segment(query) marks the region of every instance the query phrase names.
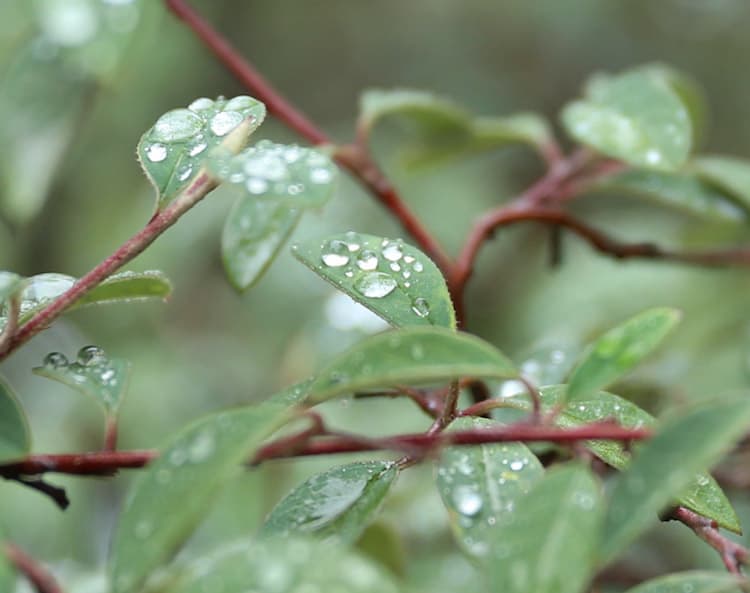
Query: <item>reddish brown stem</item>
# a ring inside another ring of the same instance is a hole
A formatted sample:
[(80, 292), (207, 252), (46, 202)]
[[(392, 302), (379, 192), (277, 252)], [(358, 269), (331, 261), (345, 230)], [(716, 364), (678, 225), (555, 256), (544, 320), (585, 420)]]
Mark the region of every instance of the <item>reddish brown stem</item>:
[(15, 568), (26, 577), (38, 593), (63, 593), (62, 589), (58, 584), (55, 578), (38, 562), (17, 546), (6, 541), (3, 545), (3, 551)]

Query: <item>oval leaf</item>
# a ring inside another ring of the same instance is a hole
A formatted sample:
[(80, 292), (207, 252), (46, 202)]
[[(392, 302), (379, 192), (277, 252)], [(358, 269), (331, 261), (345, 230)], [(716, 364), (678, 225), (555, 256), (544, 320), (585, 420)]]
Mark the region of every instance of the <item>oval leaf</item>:
[(610, 330), (598, 339), (588, 348), (571, 374), (568, 384), (567, 398), (571, 401), (586, 398), (614, 382), (634, 367), (656, 348), (681, 319), (681, 313), (675, 309), (655, 308), (643, 312)]
[(487, 565), (492, 591), (508, 593), (580, 593), (592, 575), (602, 513), (600, 487), (587, 469), (573, 466), (553, 469), (525, 496), (517, 501), (515, 512), (504, 516), (495, 530)]
[(750, 161), (734, 157), (722, 156), (702, 156), (691, 163), (693, 169), (700, 178), (711, 184), (735, 199), (739, 205), (746, 210), (750, 210)]
[(219, 97), (216, 101), (204, 97), (195, 100), (185, 109), (177, 109), (164, 113), (142, 137), (137, 148), (138, 159), (145, 173), (157, 191), (157, 210), (161, 209), (194, 180), (212, 149), (221, 144), (234, 153), (244, 146), (248, 137), (263, 121), (266, 111), (262, 103), (248, 96), (238, 96), (228, 100)]
[(433, 325), (451, 328), (456, 326), (455, 315), (446, 284), (441, 272), (433, 262), (418, 249), (399, 240), (394, 240), (353, 232), (349, 232), (319, 240), (315, 240), (293, 245), (292, 251), (295, 257), (324, 279), (396, 327), (416, 325)]
[(335, 359), (319, 373), (310, 386), (311, 400), (322, 401), (337, 395), (372, 388), (442, 381), (464, 377), (512, 378), (517, 376), (518, 372), (504, 355), (492, 345), (474, 336), (441, 328), (415, 327), (408, 329), (389, 331), (367, 338)]
[(596, 191), (614, 192), (641, 198), (704, 218), (729, 222), (746, 221), (748, 217), (748, 210), (742, 208), (733, 200), (691, 175), (670, 173), (643, 169), (633, 169), (603, 178), (590, 188)]
[(393, 483), (398, 471), (395, 463), (384, 461), (367, 461), (338, 466), (311, 477), (285, 497), (271, 512), (261, 533), (285, 535), (306, 533), (322, 537), (334, 537), (348, 544), (353, 544), (372, 520)]
[(26, 416), (14, 392), (4, 379), (0, 377), (0, 461), (15, 459), (25, 456), (31, 449), (31, 437)]
[(241, 541), (225, 546), (210, 556), (191, 563), (177, 586), (168, 589), (168, 593), (244, 592), (263, 593), (297, 593), (318, 591), (322, 593), (395, 593), (399, 591), (389, 575), (376, 565), (351, 551), (329, 542), (292, 538), (273, 538), (253, 542)]
[(337, 169), (331, 160), (319, 151), (294, 145), (275, 144), (267, 140), (263, 140), (235, 155), (221, 150), (209, 160), (209, 170), (216, 177), (244, 195), (260, 200), (276, 203), (285, 203), (289, 207), (316, 207), (325, 204), (333, 194), (337, 177)]
[(60, 382), (85, 395), (92, 398), (104, 407), (105, 411), (109, 414), (115, 414), (128, 387), (131, 366), (131, 362), (121, 359), (109, 359), (102, 349), (96, 346), (88, 346), (81, 349), (78, 353), (77, 360), (70, 364), (65, 354), (57, 352), (50, 353), (45, 357), (43, 366), (32, 368), (35, 374)]
[(719, 459), (747, 429), (750, 418), (750, 402), (746, 398), (714, 402), (698, 406), (664, 424), (657, 434), (640, 448), (626, 471), (617, 477), (611, 493), (611, 498), (604, 529), (605, 538), (599, 552), (602, 562), (611, 561), (631, 542), (654, 522), (657, 513), (673, 502), (680, 492), (686, 488), (699, 472), (704, 471)]
[(737, 576), (724, 572), (688, 571), (680, 573), (676, 573), (656, 578), (648, 581), (628, 590), (626, 593), (737, 593), (742, 580)]
[(112, 275), (78, 300), (72, 307), (76, 308), (96, 304), (130, 303), (143, 301), (156, 300), (166, 301), (171, 295), (173, 287), (170, 281), (163, 272), (155, 270), (139, 272), (127, 271)]
[[(544, 476), (544, 469), (539, 461), (523, 443), (483, 444), (475, 447), (449, 447), (442, 452), (437, 472), (437, 487), (444, 504), (450, 513), (452, 529), (458, 542), (469, 555), (483, 556), (487, 554), (489, 544), (494, 538), (494, 527), (504, 515), (514, 513), (516, 501), (526, 494)], [(481, 418), (466, 418), (456, 419), (451, 425), (451, 429), (464, 430), (497, 426), (495, 422)]]
[(290, 416), (289, 407), (273, 402), (267, 402), (258, 406), (217, 413), (201, 419), (182, 430), (161, 450), (160, 457), (151, 463), (133, 485), (126, 500), (112, 546), (112, 580), (114, 593), (127, 593), (141, 590), (140, 586), (153, 570), (173, 555), (181, 544), (191, 533), (205, 513), (221, 485), (237, 472), (242, 461), (251, 456), (264, 439), (286, 422)]
[(562, 122), (568, 133), (576, 140), (608, 156), (622, 160), (635, 166), (666, 170), (675, 170), (685, 163), (691, 147), (691, 127), (689, 113), (679, 98), (660, 76), (645, 71), (632, 71), (616, 76), (598, 76), (588, 84), (585, 99), (568, 104), (562, 112)]

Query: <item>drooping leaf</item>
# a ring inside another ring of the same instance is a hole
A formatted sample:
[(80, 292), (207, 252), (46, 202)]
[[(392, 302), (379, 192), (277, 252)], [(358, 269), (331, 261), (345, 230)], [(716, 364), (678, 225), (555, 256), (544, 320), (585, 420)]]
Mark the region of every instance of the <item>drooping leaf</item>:
[(455, 315), (444, 277), (434, 263), (418, 249), (401, 241), (352, 232), (327, 237), (323, 240), (314, 240), (296, 244), (291, 248), (295, 257), (324, 279), (396, 327), (419, 325), (432, 325), (452, 328), (456, 326)]
[(706, 155), (695, 159), (691, 164), (692, 168), (700, 178), (734, 198), (743, 209), (750, 210), (750, 161), (735, 157), (712, 155)]
[(678, 310), (666, 308), (655, 308), (644, 311), (605, 333), (588, 348), (571, 374), (568, 384), (567, 398), (572, 401), (585, 398), (606, 387), (624, 375), (655, 349), (680, 320), (681, 315)]
[(472, 335), (436, 327), (414, 327), (400, 330), (393, 330), (369, 337), (331, 361), (317, 376), (310, 387), (311, 401), (322, 401), (340, 394), (380, 387), (442, 381), (464, 377), (512, 378), (517, 376), (518, 372), (504, 355), (492, 345)]
[(205, 97), (194, 100), (187, 108), (175, 109), (162, 115), (142, 137), (137, 148), (137, 154), (142, 167), (157, 191), (157, 210), (161, 209), (190, 184), (202, 169), (207, 156), (219, 145), (231, 152), (237, 152), (245, 145), (248, 137), (262, 122), (265, 116), (265, 105), (249, 96), (238, 96), (228, 100), (220, 98), (215, 101)]
[(656, 519), (656, 514), (674, 501), (699, 473), (707, 469), (721, 457), (747, 429), (750, 418), (750, 401), (744, 398), (705, 403), (671, 419), (663, 425), (656, 435), (640, 448), (626, 471), (617, 477), (611, 493), (611, 500), (604, 527), (604, 540), (600, 550), (600, 557), (603, 563), (612, 560)]
[(326, 542), (291, 537), (262, 539), (258, 541), (240, 541), (226, 545), (207, 557), (191, 562), (186, 573), (176, 586), (168, 589), (166, 593), (246, 592), (263, 593), (297, 593), (318, 591), (322, 593), (395, 593), (401, 591), (388, 574), (376, 565), (357, 554), (330, 541)]
[(594, 190), (618, 193), (641, 198), (707, 219), (735, 222), (746, 221), (749, 215), (747, 208), (740, 207), (735, 200), (729, 198), (724, 194), (690, 174), (666, 172), (642, 169), (631, 169), (602, 179), (590, 188)]
[(209, 161), (209, 169), (215, 177), (227, 183), (242, 195), (276, 204), (283, 203), (290, 207), (300, 208), (321, 206), (327, 202), (333, 194), (337, 178), (337, 168), (327, 156), (318, 150), (292, 145), (277, 144), (263, 139), (254, 146), (245, 149), (234, 155), (225, 151), (217, 151)]
[(282, 535), (297, 534), (308, 534), (326, 538), (336, 538), (347, 544), (353, 544), (372, 520), (397, 476), (397, 467), (393, 462), (379, 461), (367, 461), (338, 466), (313, 476), (297, 487), (278, 503), (267, 519), (262, 531), (263, 535), (276, 534)]
[(111, 568), (113, 593), (128, 593), (140, 590), (140, 586), (153, 570), (172, 556), (191, 533), (205, 513), (220, 487), (238, 470), (241, 462), (251, 456), (264, 439), (286, 422), (290, 416), (289, 407), (273, 401), (269, 401), (261, 405), (212, 414), (197, 421), (180, 431), (161, 449), (159, 458), (152, 462), (133, 485), (126, 500), (112, 546), (112, 561)]
[(108, 414), (116, 413), (123, 397), (127, 390), (131, 368), (131, 362), (121, 359), (109, 358), (102, 349), (97, 346), (87, 346), (79, 350), (76, 361), (70, 363), (65, 355), (59, 352), (52, 352), (45, 357), (43, 365), (32, 369), (35, 374), (60, 382), (85, 395), (92, 398), (102, 406)]
[(687, 571), (667, 575), (652, 579), (630, 589), (625, 593), (738, 593), (740, 590), (739, 586), (742, 581), (737, 576), (724, 572), (694, 571)]
[[(483, 444), (475, 447), (451, 447), (443, 451), (437, 471), (437, 487), (443, 501), (450, 514), (452, 528), (457, 541), (468, 554), (479, 556), (486, 555), (491, 541), (496, 538), (495, 527), (503, 515), (513, 513), (517, 502), (544, 476), (544, 469), (539, 461), (523, 443)], [(481, 418), (466, 418), (456, 419), (451, 425), (451, 429), (460, 430), (498, 426), (495, 422)]]
[(598, 75), (587, 84), (585, 99), (569, 103), (562, 112), (562, 122), (568, 133), (576, 140), (608, 156), (622, 160), (634, 166), (665, 170), (675, 170), (684, 164), (689, 154), (692, 140), (690, 114), (678, 96), (665, 81), (662, 76), (642, 70), (637, 70), (614, 76)]
[(519, 113), (501, 117), (474, 117), (461, 107), (449, 100), (427, 92), (404, 89), (385, 90), (373, 89), (362, 94), (360, 105), (360, 130), (368, 136), (380, 121), (389, 118), (396, 120), (408, 129), (408, 137), (400, 157), (406, 166), (418, 166), (452, 158), (468, 156), (474, 153), (501, 148), (515, 144), (526, 144), (538, 150), (550, 141), (551, 135), (549, 126), (541, 115), (530, 113)]
[(508, 593), (580, 593), (592, 576), (602, 515), (600, 487), (587, 469), (577, 466), (552, 469), (526, 496), (517, 499), (514, 512), (503, 515), (496, 526), (486, 565), (492, 591)]
[(77, 301), (73, 307), (77, 308), (89, 305), (101, 304), (130, 303), (144, 301), (157, 300), (166, 301), (171, 295), (173, 287), (170, 281), (163, 272), (155, 270), (139, 272), (126, 271), (112, 275)]
[(31, 450), (31, 437), (28, 422), (24, 411), (11, 387), (0, 376), (0, 461), (8, 460), (23, 457)]

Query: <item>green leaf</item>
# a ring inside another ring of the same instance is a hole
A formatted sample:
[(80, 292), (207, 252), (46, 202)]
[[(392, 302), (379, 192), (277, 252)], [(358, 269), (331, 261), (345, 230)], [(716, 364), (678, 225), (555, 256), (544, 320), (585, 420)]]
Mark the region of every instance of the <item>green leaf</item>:
[[(599, 421), (611, 420), (626, 428), (654, 427), (657, 421), (650, 414), (633, 403), (616, 395), (602, 391), (585, 399), (569, 403), (562, 408), (555, 418), (555, 425), (562, 428), (572, 428)], [(679, 504), (716, 522), (720, 526), (739, 534), (742, 528), (735, 511), (722, 489), (709, 473), (699, 473), (694, 476), (690, 483), (676, 500)], [(622, 471), (630, 465), (631, 453), (621, 442), (608, 440), (590, 440), (583, 443), (594, 455), (609, 465)], [(544, 411), (556, 410), (564, 401), (566, 385), (551, 385), (540, 389)], [(529, 400), (514, 396), (513, 402), (530, 411), (531, 407)]]
[(600, 487), (587, 469), (576, 465), (552, 469), (527, 495), (517, 500), (515, 511), (502, 516), (494, 531), (494, 537), (487, 560), (488, 575), (492, 590), (507, 593), (580, 593), (592, 575), (602, 514)]
[(640, 448), (626, 471), (617, 477), (612, 489), (609, 509), (605, 522), (604, 532), (605, 536), (600, 552), (602, 562), (611, 561), (655, 520), (656, 514), (674, 502), (675, 498), (695, 479), (697, 473), (704, 471), (719, 459), (746, 430), (750, 417), (750, 402), (746, 398), (706, 403), (674, 418), (663, 425), (656, 435)]
[(318, 374), (310, 387), (311, 400), (320, 402), (340, 394), (381, 387), (442, 381), (464, 377), (508, 378), (517, 377), (518, 372), (507, 357), (490, 344), (472, 335), (435, 327), (414, 327), (405, 329), (388, 331), (365, 339), (336, 358)]
[(126, 500), (112, 546), (112, 572), (113, 593), (128, 593), (141, 590), (140, 586), (153, 570), (171, 557), (190, 534), (207, 511), (219, 488), (239, 471), (241, 462), (251, 456), (265, 438), (285, 423), (292, 416), (288, 407), (272, 401), (257, 406), (216, 413), (198, 420), (175, 435), (161, 451), (159, 458), (153, 461), (134, 483)]
[[(437, 488), (450, 515), (453, 532), (461, 547), (470, 555), (483, 556), (487, 554), (490, 542), (495, 538), (495, 526), (506, 515), (513, 513), (517, 502), (544, 476), (544, 469), (539, 461), (523, 443), (484, 444), (476, 447), (451, 447), (443, 450), (437, 472)], [(499, 424), (487, 419), (466, 417), (455, 420), (450, 429), (465, 430), (495, 426)]]
[(592, 80), (587, 86), (585, 99), (569, 103), (562, 112), (562, 123), (572, 138), (606, 155), (626, 162), (635, 166), (666, 170), (673, 170), (682, 166), (688, 157), (691, 146), (691, 125), (688, 111), (679, 98), (661, 76), (649, 72), (636, 70), (615, 76), (600, 75)]
[(642, 169), (632, 169), (601, 179), (590, 188), (595, 191), (615, 192), (643, 199), (707, 219), (732, 222), (747, 221), (749, 209), (740, 207), (735, 200), (729, 198), (706, 183), (689, 174), (678, 174)]
[(157, 210), (161, 210), (196, 178), (207, 156), (219, 145), (235, 153), (244, 146), (249, 136), (262, 122), (265, 116), (265, 105), (249, 96), (238, 96), (228, 100), (221, 98), (214, 101), (205, 97), (195, 100), (185, 109), (175, 109), (164, 114), (157, 121), (142, 137), (136, 149), (142, 168), (157, 191)]
[(162, 271), (151, 270), (142, 272), (125, 271), (111, 276), (105, 280), (77, 301), (72, 308), (77, 308), (90, 305), (125, 303), (131, 303), (143, 301), (157, 300), (166, 301), (171, 295), (173, 287), (171, 282)]
[(585, 398), (616, 381), (639, 363), (656, 348), (680, 320), (681, 314), (678, 310), (666, 308), (655, 308), (644, 311), (612, 329), (596, 340), (584, 353), (576, 368), (572, 372), (569, 380), (567, 396), (570, 401)]
[(293, 245), (292, 251), (295, 257), (328, 282), (396, 327), (419, 325), (432, 325), (452, 328), (456, 327), (455, 315), (445, 280), (436, 265), (418, 249), (399, 240), (393, 240), (352, 232), (327, 237), (323, 240), (313, 240)]
[(333, 542), (292, 538), (272, 538), (258, 541), (239, 541), (224, 546), (210, 556), (191, 563), (186, 574), (176, 587), (167, 589), (167, 593), (245, 592), (262, 593), (297, 593), (318, 591), (322, 593), (396, 593), (401, 591), (386, 572), (373, 563)]
[(318, 207), (326, 203), (331, 197), (335, 189), (338, 171), (335, 165), (326, 155), (319, 151), (294, 145), (275, 144), (267, 140), (263, 140), (235, 155), (228, 151), (217, 151), (208, 163), (209, 171), (217, 178), (226, 183), (242, 195), (276, 204), (283, 203), (290, 207)]
[(446, 159), (467, 156), (478, 152), (496, 149), (515, 144), (526, 144), (538, 150), (551, 141), (551, 132), (545, 118), (533, 113), (520, 113), (502, 117), (474, 117), (461, 107), (449, 100), (427, 92), (404, 89), (387, 90), (373, 89), (365, 92), (361, 97), (359, 122), (361, 131), (368, 136), (381, 120), (393, 118), (408, 128), (409, 137), (400, 159), (408, 166), (419, 166)]
[(84, 395), (92, 398), (102, 406), (107, 414), (116, 414), (122, 399), (127, 390), (131, 368), (131, 362), (121, 359), (109, 358), (99, 346), (87, 346), (80, 349), (75, 362), (70, 363), (64, 354), (57, 352), (50, 353), (45, 357), (43, 366), (32, 368), (34, 374), (62, 383)]
[(0, 461), (4, 461), (24, 457), (31, 450), (31, 437), (26, 416), (14, 392), (1, 376), (0, 379)]
[[(0, 591), (9, 593), (15, 590), (17, 580), (15, 570), (5, 553), (0, 552)], [(0, 530), (0, 550), (3, 550), (4, 544), (2, 530)]]
[(702, 156), (694, 160), (691, 165), (698, 177), (729, 195), (746, 211), (750, 210), (750, 161), (734, 157), (722, 156)]
[(625, 593), (736, 593), (740, 591), (739, 585), (743, 581), (738, 576), (722, 572), (694, 571), (687, 571), (667, 575), (652, 579), (630, 589)]
[(262, 531), (264, 535), (277, 534), (286, 536), (290, 534), (310, 534), (325, 538), (334, 537), (348, 544), (353, 544), (372, 520), (390, 489), (398, 472), (397, 467), (393, 462), (379, 461), (367, 461), (338, 466), (311, 477), (286, 496), (272, 511), (267, 519)]
[(0, 310), (2, 310), (2, 304), (24, 288), (24, 279), (16, 274), (5, 271), (0, 271)]

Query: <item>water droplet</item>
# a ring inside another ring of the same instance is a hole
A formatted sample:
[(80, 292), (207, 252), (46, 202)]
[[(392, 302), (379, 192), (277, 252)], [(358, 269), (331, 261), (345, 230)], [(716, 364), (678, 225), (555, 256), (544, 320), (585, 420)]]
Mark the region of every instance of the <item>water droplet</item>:
[(230, 132), (242, 122), (243, 118), (242, 114), (235, 111), (223, 111), (218, 113), (211, 119), (210, 126), (211, 131), (217, 136), (224, 136)]
[(467, 517), (471, 517), (475, 516), (481, 511), (483, 504), (481, 496), (472, 488), (468, 486), (460, 486), (455, 489), (453, 496), (453, 501), (459, 513)]
[(190, 461), (194, 463), (198, 463), (206, 460), (213, 454), (215, 447), (215, 440), (213, 434), (207, 431), (204, 431), (197, 436), (189, 448), (188, 456)]
[(249, 96), (243, 95), (239, 95), (229, 100), (226, 104), (224, 108), (229, 111), (239, 111), (250, 108), (256, 105), (257, 101)]
[(382, 252), (384, 257), (391, 262), (395, 262), (399, 260), (403, 257), (401, 246), (398, 242), (387, 242), (383, 247)]
[(425, 298), (419, 297), (413, 301), (411, 309), (417, 316), (421, 318), (425, 318), (429, 316), (430, 310), (429, 304)]
[(196, 112), (204, 111), (213, 108), (214, 104), (214, 101), (206, 97), (195, 99), (188, 107), (189, 110)]
[(149, 146), (146, 150), (146, 156), (150, 162), (161, 162), (165, 160), (167, 156), (167, 147), (160, 143), (154, 143)]
[(287, 190), (290, 195), (297, 195), (301, 193), (304, 189), (304, 185), (301, 183), (295, 183), (297, 184), (293, 184), (289, 185), (288, 190)]
[(651, 149), (647, 151), (645, 156), (647, 163), (654, 165), (659, 164), (662, 160), (662, 155), (657, 149)]
[(354, 286), (357, 291), (364, 296), (370, 298), (382, 298), (390, 294), (397, 286), (396, 281), (390, 276), (386, 274), (378, 272), (371, 272), (364, 275), (358, 279)]
[(172, 451), (169, 455), (169, 462), (175, 466), (179, 466), (183, 464), (187, 459), (187, 454), (183, 448), (177, 448)]
[(189, 150), (189, 156), (196, 156), (201, 153), (206, 149), (208, 145), (205, 141), (200, 141), (192, 146)]
[(106, 355), (103, 349), (95, 345), (89, 345), (80, 349), (77, 354), (77, 361), (80, 365), (87, 366), (92, 366), (101, 364), (107, 361)]
[(329, 267), (340, 267), (346, 265), (349, 261), (349, 249), (347, 244), (340, 240), (331, 240), (326, 243), (323, 248), (323, 252), (321, 258), (324, 264)]
[(403, 259), (406, 264), (410, 264), (414, 262), (415, 260), (415, 258), (414, 257), (409, 255), (405, 255)]
[(522, 460), (515, 460), (511, 462), (510, 462), (509, 466), (511, 470), (515, 471), (519, 471), (522, 470), (525, 464)]
[(405, 279), (406, 279), (410, 278), (411, 274), (412, 273), (408, 270), (404, 270), (402, 273), (402, 277)]
[(53, 352), (46, 355), (43, 361), (43, 365), (48, 368), (53, 369), (57, 369), (62, 368), (68, 366), (69, 362), (66, 356), (59, 352)]
[(423, 266), (421, 262), (417, 261), (415, 261), (413, 266), (413, 270), (418, 273), (423, 271)]
[(188, 179), (192, 173), (193, 169), (192, 165), (187, 165), (179, 169), (177, 177), (179, 181), (184, 181)]
[(310, 179), (312, 183), (317, 184), (322, 184), (330, 182), (333, 176), (332, 172), (328, 169), (324, 168), (316, 168), (311, 171), (310, 175)]
[(153, 139), (163, 142), (177, 142), (184, 141), (192, 137), (202, 129), (203, 125), (203, 121), (198, 115), (187, 109), (178, 109), (167, 112), (159, 118), (153, 128), (152, 135)]
[(389, 266), (392, 271), (397, 272), (401, 270), (401, 268), (398, 263), (392, 262), (391, 262)]
[(369, 250), (364, 250), (357, 256), (356, 264), (358, 268), (364, 271), (371, 271), (376, 269), (378, 265), (378, 260), (377, 256), (373, 251)]
[(252, 177), (247, 180), (245, 185), (248, 191), (252, 194), (257, 195), (262, 194), (267, 191), (268, 187), (268, 183), (264, 179)]

